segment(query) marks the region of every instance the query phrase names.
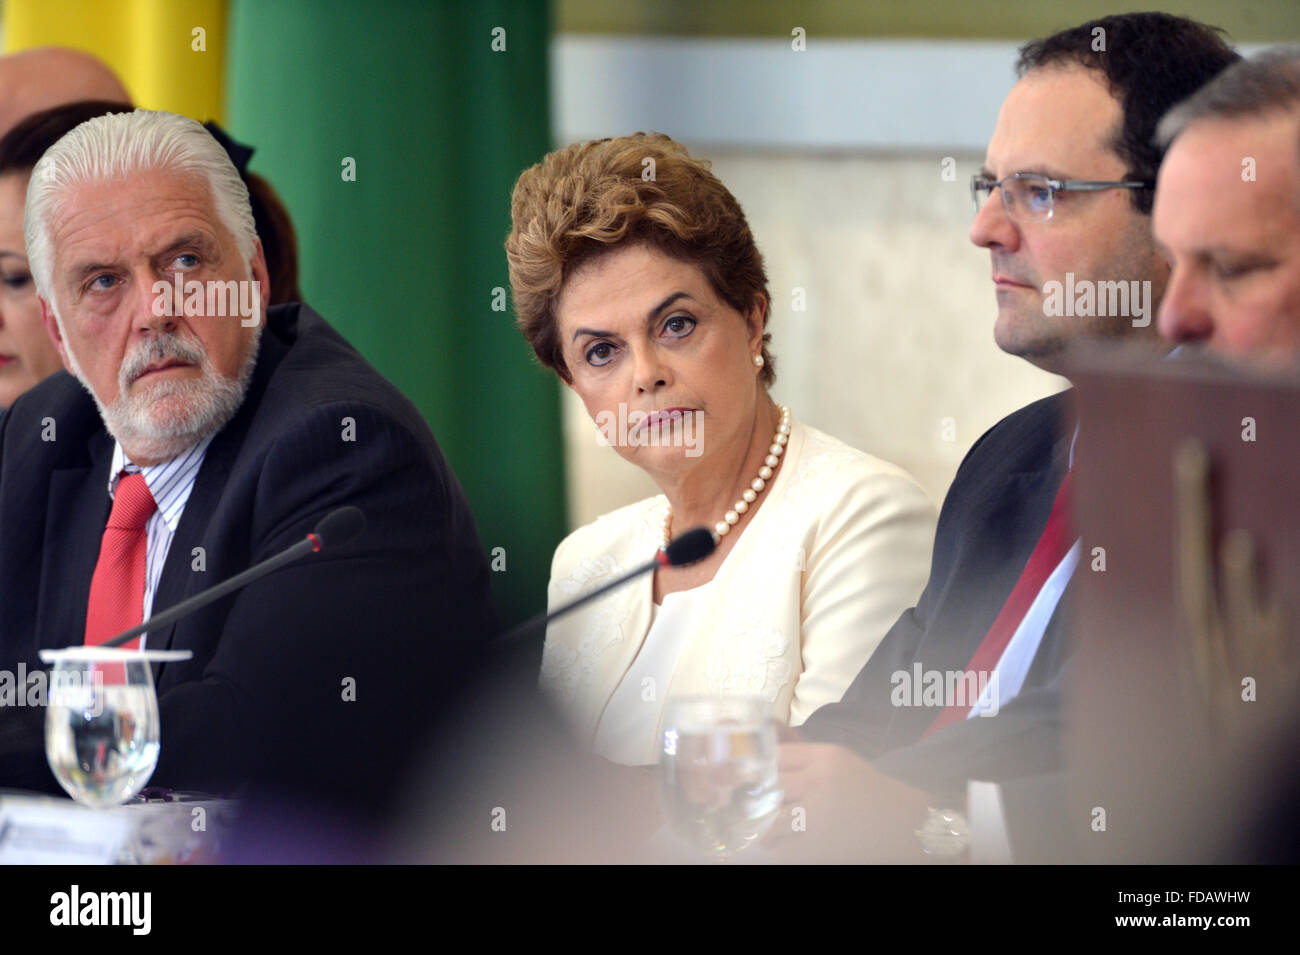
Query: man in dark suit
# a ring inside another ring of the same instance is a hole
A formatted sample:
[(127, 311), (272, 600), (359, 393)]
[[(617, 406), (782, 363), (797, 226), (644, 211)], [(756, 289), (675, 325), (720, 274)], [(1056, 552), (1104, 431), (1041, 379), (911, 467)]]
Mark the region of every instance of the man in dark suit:
[[(1001, 782), (1015, 850), (1025, 846), (1015, 824), (1045, 812), (1040, 792), (1060, 769), (1061, 688), (1068, 649), (1061, 606), (1081, 553), (1068, 527), (1068, 485), (1075, 436), (1066, 394), (1045, 398), (1007, 417), (976, 442), (962, 463), (941, 510), (929, 582), (917, 605), (899, 619), (841, 700), (814, 713), (801, 729), (802, 742), (783, 744), (781, 758), (788, 806), (798, 807), (814, 854), (905, 859), (964, 849), (960, 811), (969, 780)], [(998, 306), (995, 339), (1000, 348), (1057, 374), (1072, 342), (1103, 336), (1150, 337), (1168, 271), (1150, 235), (1152, 188), (1161, 155), (1151, 138), (1161, 114), (1238, 58), (1214, 31), (1192, 21), (1163, 14), (1129, 14), (1099, 19), (1025, 45), (1016, 69), (1020, 79), (1004, 102), (982, 171), (971, 185), (979, 208), (970, 239), (990, 252)], [(1016, 793), (1033, 790), (1030, 810), (1015, 812)], [(1127, 307), (1115, 309), (1122, 282)]]
[[(146, 638), (148, 647), (192, 650), (192, 660), (155, 666), (161, 718), (161, 756), (151, 784), (228, 793), (251, 787), (375, 810), (385, 805), (433, 718), (444, 710), (492, 626), (487, 565), (464, 494), (419, 412), (316, 313), (298, 303), (266, 310), (269, 285), (244, 186), (221, 146), (196, 122), (168, 114), (141, 111), (94, 118), (56, 143), (33, 172), (27, 215), (28, 246), (45, 321), (68, 368), (24, 394), (0, 422), (0, 669), (37, 668), (39, 649), (97, 642), (302, 540), (332, 509), (351, 504), (365, 513), (366, 529), (351, 542), (285, 567)], [(0, 785), (57, 789), (44, 762), (39, 710), (0, 706)], [(127, 517), (128, 498), (144, 502), (136, 518)]]

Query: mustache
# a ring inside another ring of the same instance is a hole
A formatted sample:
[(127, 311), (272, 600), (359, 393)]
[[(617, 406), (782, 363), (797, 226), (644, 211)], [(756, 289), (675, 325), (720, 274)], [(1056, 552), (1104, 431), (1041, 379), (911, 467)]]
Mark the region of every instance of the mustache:
[(999, 257), (995, 255), (991, 257), (993, 274), (1002, 274), (1013, 281), (1040, 288), (1041, 284), (1034, 277), (1021, 274), (1021, 269), (1014, 267), (1009, 259)]
[(152, 364), (172, 360), (201, 365), (207, 360), (207, 354), (201, 343), (174, 332), (169, 332), (138, 347), (124, 360), (120, 372), (120, 382), (123, 390)]

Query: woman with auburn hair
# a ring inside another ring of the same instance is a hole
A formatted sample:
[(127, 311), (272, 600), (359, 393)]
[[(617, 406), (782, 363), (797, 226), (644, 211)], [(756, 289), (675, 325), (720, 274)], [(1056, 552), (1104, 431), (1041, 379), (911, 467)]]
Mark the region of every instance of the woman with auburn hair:
[(550, 625), (543, 653), (540, 681), (586, 747), (627, 766), (654, 763), (663, 708), (669, 697), (709, 694), (757, 696), (780, 723), (797, 726), (822, 704), (837, 701), (899, 615), (914, 604), (926, 581), (935, 513), (923, 491), (905, 472), (804, 424), (768, 394), (775, 377), (767, 327), (770, 300), (763, 262), (740, 206), (707, 165), (663, 134), (635, 135), (574, 145), (552, 153), (520, 176), (512, 196), (513, 228), (505, 244), (519, 326), (540, 360), (579, 396), (607, 442), (653, 478), (663, 493), (612, 512), (565, 538), (554, 555), (549, 593), (551, 607), (586, 593), (649, 558), (671, 538), (699, 524), (713, 529), (719, 545), (708, 559), (684, 568), (663, 568)]

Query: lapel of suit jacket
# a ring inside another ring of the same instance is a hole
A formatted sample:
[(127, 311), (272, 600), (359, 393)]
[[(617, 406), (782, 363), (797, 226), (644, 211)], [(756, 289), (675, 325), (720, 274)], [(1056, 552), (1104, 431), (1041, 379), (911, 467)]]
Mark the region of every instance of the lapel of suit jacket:
[[(593, 685), (593, 704), (586, 717), (590, 737), (588, 744), (592, 744), (605, 709), (642, 648), (650, 628), (654, 574), (650, 573), (616, 590), (602, 599), (609, 602), (605, 613), (612, 613), (612, 619), (617, 621), (622, 636), (607, 652), (600, 655)], [(642, 514), (618, 542), (618, 574), (624, 573), (653, 556), (658, 543), (648, 510)]]
[[(223, 429), (216, 434), (208, 448), (171, 542), (152, 606), (156, 614), (208, 587), (221, 583), (193, 572), (194, 550), (208, 535), (209, 524), (228, 483), (235, 461), (263, 398), (270, 378), (287, 351), (286, 346), (272, 330), (271, 323), (296, 322), (297, 307), (281, 306), (268, 313), (268, 326), (263, 329), (257, 361), (241, 407)], [(153, 649), (171, 649), (180, 620), (148, 635), (148, 646)], [(166, 664), (153, 663), (155, 682), (159, 681)]]
[[(945, 619), (950, 625), (931, 626), (919, 644), (905, 677), (915, 683), (919, 664), (922, 680), (934, 679), (927, 674), (965, 671), (1016, 584), (1041, 535), (1067, 467), (1074, 425), (1066, 419), (1069, 427), (1063, 430), (1037, 468), (1013, 471), (1006, 475), (1004, 489), (999, 495), (1000, 503), (1015, 507), (1016, 521), (1007, 525), (973, 528), (974, 533), (1006, 535), (1015, 541), (1016, 556), (997, 568), (964, 567), (961, 572), (974, 574), (983, 569), (990, 570), (989, 576), (977, 582), (980, 588), (997, 593), (996, 605), (989, 620), (979, 619), (977, 625), (963, 625), (962, 613), (945, 612)], [(893, 709), (886, 735), (891, 747), (913, 741), (930, 726), (940, 711), (931, 706), (900, 706)], [(1049, 622), (1040, 648), (1050, 640), (1059, 616), (1059, 610)], [(968, 580), (965, 585), (953, 588), (956, 599), (961, 600), (974, 589)], [(920, 693), (924, 686), (916, 686), (913, 691)]]
[[(204, 537), (210, 517), (224, 489), (234, 456), (229, 434), (223, 430), (209, 445), (172, 539), (152, 605), (153, 613), (162, 612), (206, 586), (218, 583), (193, 572), (194, 549)], [(148, 646), (152, 649), (169, 649), (172, 643), (178, 620), (158, 631), (149, 631)], [(157, 678), (163, 665), (154, 663)]]
[(88, 441), (89, 462), (86, 466), (55, 469), (50, 477), (37, 614), (37, 646), (41, 649), (83, 644), (90, 587), (111, 505), (108, 489), (109, 469), (114, 441), (105, 431), (101, 430)]
[(1015, 556), (996, 569), (986, 585), (997, 589), (997, 602), (992, 617), (975, 627), (961, 627), (956, 630), (942, 630), (930, 636), (937, 638), (922, 644), (923, 650), (930, 650), (934, 657), (922, 656), (928, 669), (961, 670), (969, 664), (1022, 574), (1043, 532), (1066, 471), (1074, 426), (1061, 411), (1061, 402), (1053, 402), (1052, 427), (1060, 429), (1047, 454), (1042, 456), (1035, 467), (1010, 472), (1006, 477), (1001, 503), (1014, 509), (1014, 518), (1005, 524), (979, 529), (978, 533), (1002, 534), (1014, 541)]
[(958, 600), (973, 591), (972, 582), (995, 598), (988, 607), (993, 613), (986, 621), (981, 614), (972, 627), (959, 618), (947, 622), (955, 625), (933, 627), (919, 646), (916, 658), (922, 661), (926, 670), (962, 670), (969, 664), (1019, 579), (1040, 537), (1061, 478), (1053, 467), (1047, 466), (1039, 470), (1007, 475), (1005, 500), (1015, 502), (1022, 513), (1042, 512), (1042, 520), (1023, 520), (1014, 527), (986, 528), (983, 533), (1006, 534), (1013, 539), (1014, 554), (999, 567), (966, 567), (962, 572), (974, 575), (984, 571), (978, 582), (969, 581), (953, 590)]

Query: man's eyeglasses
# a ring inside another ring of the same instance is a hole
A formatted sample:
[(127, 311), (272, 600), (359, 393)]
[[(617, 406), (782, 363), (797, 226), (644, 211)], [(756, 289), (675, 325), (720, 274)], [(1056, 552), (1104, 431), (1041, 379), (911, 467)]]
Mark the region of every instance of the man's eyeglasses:
[(1151, 187), (1152, 183), (1137, 181), (1089, 181), (1053, 179), (1040, 174), (1023, 172), (1010, 175), (997, 182), (988, 176), (976, 173), (971, 179), (971, 191), (977, 214), (995, 188), (1000, 188), (1005, 212), (1014, 221), (1044, 221), (1052, 219), (1056, 192), (1093, 192), (1119, 188), (1134, 189)]

